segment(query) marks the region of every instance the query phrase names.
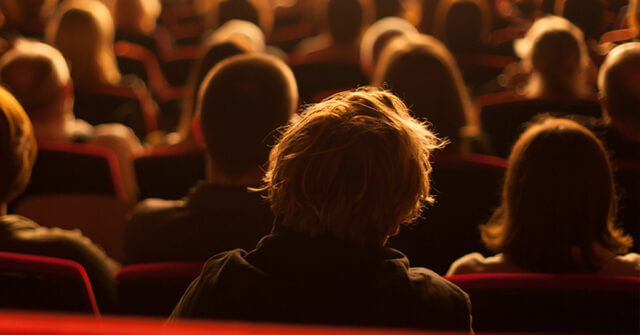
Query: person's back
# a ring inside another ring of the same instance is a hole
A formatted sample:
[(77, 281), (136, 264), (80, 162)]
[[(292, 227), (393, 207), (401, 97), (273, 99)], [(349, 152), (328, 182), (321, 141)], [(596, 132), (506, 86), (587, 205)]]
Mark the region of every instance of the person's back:
[(290, 69), (281, 61), (273, 57), (253, 54), (231, 57), (219, 63), (206, 76), (199, 91), (197, 108), (198, 120), (206, 148), (207, 162), (207, 180), (197, 184), (183, 200), (175, 201), (149, 199), (139, 204), (126, 226), (125, 237), (126, 258), (128, 263), (135, 263), (155, 261), (202, 261), (219, 252), (236, 248), (253, 248), (261, 237), (269, 233), (274, 218), (267, 204), (259, 194), (248, 192), (247, 187), (259, 185), (269, 148), (274, 142), (277, 129), (287, 124), (297, 107), (297, 87)]
[(401, 223), (410, 222), (419, 215), (423, 202), (430, 201), (428, 176), (431, 169), (428, 159), (432, 150), (440, 145), (434, 135), (410, 116), (401, 100), (387, 92), (370, 89), (362, 89), (354, 92), (343, 92), (306, 109), (300, 122), (289, 127), (272, 150), (263, 188), (278, 219), (271, 235), (263, 238), (255, 249), (249, 252), (239, 249), (218, 254), (207, 261), (200, 276), (192, 283), (172, 313), (172, 318), (213, 318), (217, 319), (391, 327), (470, 330), (470, 304), (466, 293), (426, 268), (410, 268), (408, 259), (399, 251), (383, 246), (389, 236), (396, 233)]
[(114, 312), (116, 305), (115, 274), (120, 266), (105, 254), (103, 250), (98, 247), (76, 230), (72, 231), (55, 228), (48, 228), (42, 227), (29, 219), (21, 216), (7, 214), (7, 204), (18, 196), (28, 184), (37, 150), (36, 144), (31, 124), (26, 114), (20, 105), (10, 93), (1, 87), (0, 89), (0, 161), (4, 162), (0, 166), (0, 250), (18, 253), (34, 254), (69, 259), (79, 262), (86, 270), (93, 287), (100, 309), (106, 312)]

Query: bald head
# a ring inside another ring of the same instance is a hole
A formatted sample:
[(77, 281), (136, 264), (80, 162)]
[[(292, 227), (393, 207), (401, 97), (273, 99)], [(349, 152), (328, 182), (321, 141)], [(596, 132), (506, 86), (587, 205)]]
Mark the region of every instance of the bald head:
[(640, 142), (640, 97), (640, 42), (633, 42), (631, 43), (626, 43), (615, 48), (610, 52), (602, 66), (599, 75), (598, 84), (601, 95), (601, 100), (606, 113), (611, 120), (611, 125), (622, 134), (629, 139)]

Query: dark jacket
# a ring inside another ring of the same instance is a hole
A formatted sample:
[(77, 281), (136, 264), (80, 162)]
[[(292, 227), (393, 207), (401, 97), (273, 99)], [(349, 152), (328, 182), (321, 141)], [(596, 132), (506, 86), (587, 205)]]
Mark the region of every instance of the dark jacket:
[(29, 219), (18, 215), (6, 215), (0, 217), (0, 251), (47, 256), (72, 260), (77, 262), (85, 268), (97, 300), (101, 312), (114, 312), (116, 307), (116, 298), (115, 275), (121, 266), (106, 255), (106, 253), (78, 230), (70, 230), (42, 227)]
[(203, 261), (220, 252), (237, 248), (252, 249), (261, 238), (269, 233), (273, 224), (273, 215), (268, 204), (259, 193), (251, 192), (244, 186), (224, 186), (201, 182), (193, 188), (185, 199), (176, 201), (149, 199), (142, 202), (136, 207), (131, 218), (125, 226), (125, 253), (127, 264), (166, 261)]
[(470, 303), (468, 297), (462, 290), (426, 268), (411, 268), (406, 257), (398, 251), (390, 248), (380, 247), (363, 248), (329, 237), (311, 238), (303, 234), (283, 231), (263, 238), (255, 249), (249, 253), (239, 249), (221, 253), (208, 260), (199, 277), (194, 280), (172, 313), (172, 318), (204, 318), (294, 323), (442, 329), (470, 330)]

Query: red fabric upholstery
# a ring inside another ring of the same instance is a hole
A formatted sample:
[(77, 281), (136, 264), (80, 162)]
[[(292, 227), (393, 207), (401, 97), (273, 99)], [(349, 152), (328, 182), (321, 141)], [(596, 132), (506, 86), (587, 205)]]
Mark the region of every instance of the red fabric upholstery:
[(422, 334), (427, 335), (447, 334), (452, 335), (469, 333), (453, 332), (429, 331), (364, 328), (317, 327), (297, 325), (263, 324), (244, 322), (217, 322), (195, 321), (166, 324), (164, 319), (160, 320), (115, 318), (108, 318), (99, 321), (68, 315), (29, 315), (4, 312), (0, 314), (0, 333), (16, 335), (114, 335), (130, 334), (143, 335), (265, 335), (414, 335)]
[(189, 262), (182, 263), (176, 262), (166, 262), (164, 263), (154, 263), (131, 265), (125, 267), (117, 274), (118, 288), (118, 293), (121, 305), (121, 312), (126, 314), (160, 316), (168, 316), (175, 306), (188, 286), (200, 273), (203, 263)]
[(586, 274), (499, 274), (474, 274), (454, 276), (446, 278), (470, 294), (473, 310), (473, 321), (475, 330), (506, 331), (534, 331), (571, 332), (638, 333), (640, 329), (640, 277), (620, 277)]
[[(63, 292), (72, 295), (80, 294), (82, 296), (83, 306), (80, 306), (84, 311), (92, 313), (99, 318), (100, 315), (91, 285), (87, 275), (83, 267), (76, 262), (64, 259), (41, 256), (21, 254), (5, 252), (0, 252), (0, 270), (3, 274), (7, 273), (30, 276), (42, 276), (46, 279), (56, 277), (76, 282), (76, 291), (72, 292)], [(15, 294), (16, 291), (23, 292), (37, 292), (37, 287), (27, 287), (25, 291), (15, 287), (14, 286), (12, 292), (4, 292), (8, 295)], [(36, 296), (24, 297), (20, 297), (22, 302), (27, 301), (36, 301), (45, 298)], [(24, 307), (38, 307), (36, 306), (21, 306)], [(68, 296), (69, 300), (73, 297)], [(6, 286), (2, 289), (8, 289)]]
[(136, 60), (143, 64), (150, 87), (155, 91), (153, 92), (162, 93), (169, 85), (165, 79), (157, 59), (155, 55), (149, 50), (139, 45), (138, 45), (124, 41), (119, 41), (115, 43), (115, 51), (118, 58), (122, 57)]

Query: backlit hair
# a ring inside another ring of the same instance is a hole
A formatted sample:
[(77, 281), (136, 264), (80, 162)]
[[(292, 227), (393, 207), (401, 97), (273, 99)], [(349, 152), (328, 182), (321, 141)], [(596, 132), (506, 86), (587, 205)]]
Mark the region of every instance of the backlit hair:
[(15, 98), (7, 91), (0, 86), (0, 109), (2, 112), (0, 115), (0, 204), (5, 204), (13, 199), (21, 193), (29, 182), (32, 167), (36, 157), (37, 147), (31, 123), (23, 109)]
[(545, 93), (566, 94), (576, 96), (582, 96), (588, 93), (586, 82), (586, 74), (590, 61), (583, 34), (580, 29), (564, 18), (556, 16), (547, 16), (536, 21), (527, 32), (526, 36), (514, 42), (514, 49), (522, 60), (524, 69), (532, 73), (526, 89), (527, 96), (537, 97)]
[(58, 50), (46, 44), (29, 40), (20, 39), (15, 43), (14, 47), (0, 58), (0, 83), (12, 93), (28, 113), (30, 118), (35, 122), (39, 120), (46, 120), (51, 113), (57, 112), (56, 107), (63, 102), (66, 87), (70, 87), (70, 74), (65, 60)]
[(405, 36), (418, 33), (418, 30), (410, 22), (398, 17), (386, 17), (377, 21), (365, 30), (360, 45), (360, 63), (366, 74), (372, 74), (383, 50), (395, 37), (401, 36)]
[(615, 253), (624, 253), (631, 245), (632, 239), (614, 225), (616, 215), (617, 201), (611, 165), (607, 154), (601, 142), (592, 132), (572, 120), (549, 118), (528, 128), (520, 137), (512, 149), (500, 206), (488, 224), (481, 227), (483, 241), (492, 250), (504, 253), (507, 258), (521, 268), (536, 272), (559, 272), (592, 271), (597, 269), (600, 261), (594, 252), (594, 246), (598, 244)]
[(478, 131), (477, 122), (473, 112), (473, 106), (462, 77), (453, 57), (441, 42), (427, 35), (420, 35), (406, 38), (396, 38), (386, 47), (381, 56), (372, 82), (374, 86), (382, 87), (387, 85), (389, 89), (405, 101), (414, 116), (430, 122), (439, 136), (446, 137), (450, 139), (455, 147), (459, 146), (462, 138), (476, 136)]
[(598, 81), (598, 85), (601, 96), (605, 101), (606, 113), (611, 118), (613, 126), (630, 139), (634, 139), (640, 142), (640, 77), (640, 42), (629, 42), (618, 46), (610, 51), (600, 69)]
[(59, 49), (69, 64), (74, 82), (78, 83), (105, 84), (117, 84), (121, 80), (121, 75), (117, 66), (114, 49), (114, 30), (113, 21), (108, 8), (102, 3), (98, 1), (76, 0), (68, 0), (62, 4), (54, 16), (47, 25), (45, 32), (45, 38), (48, 43)]
[(403, 102), (391, 93), (373, 88), (362, 88), (357, 90), (338, 93), (317, 104), (309, 106), (303, 113), (301, 121), (288, 127), (270, 154), (270, 163), (264, 179), (265, 185), (272, 208), (285, 227), (314, 236), (326, 234), (361, 245), (381, 245), (389, 235), (393, 235), (399, 223), (412, 221), (419, 216), (423, 202), (431, 202), (429, 176), (431, 169), (429, 158), (433, 150), (442, 145), (424, 124), (412, 118)]
[(118, 0), (115, 2), (114, 15), (115, 24), (118, 30), (122, 30), (144, 35), (151, 34), (155, 30), (157, 18), (159, 17), (162, 7), (160, 0)]
[(270, 148), (275, 142), (277, 135), (277, 129), (287, 124), (297, 108), (298, 93), (295, 78), (289, 67), (281, 60), (272, 56), (256, 54), (236, 55), (219, 63), (208, 73), (200, 88), (197, 110), (200, 114), (200, 124), (209, 157), (217, 172), (231, 178), (244, 176), (261, 172), (267, 162)]

